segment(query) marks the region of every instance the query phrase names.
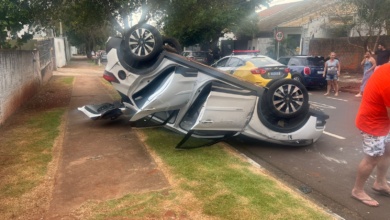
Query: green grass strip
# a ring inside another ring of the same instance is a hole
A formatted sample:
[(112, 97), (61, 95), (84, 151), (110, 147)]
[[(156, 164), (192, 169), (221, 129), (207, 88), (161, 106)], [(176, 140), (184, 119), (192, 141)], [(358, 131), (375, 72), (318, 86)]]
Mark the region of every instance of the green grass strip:
[[(215, 145), (211, 147), (201, 148), (183, 151), (174, 150), (174, 146), (181, 140), (182, 136), (162, 129), (151, 129), (146, 131), (148, 138), (146, 142), (167, 164), (178, 177), (186, 179), (182, 182), (182, 187), (192, 192), (203, 204), (203, 209), (205, 214), (225, 219), (279, 219), (278, 215), (283, 219), (327, 219), (330, 217), (313, 209), (308, 207), (302, 199), (292, 196), (286, 190), (281, 190), (275, 182), (266, 176), (255, 174), (247, 169), (251, 164), (242, 161), (241, 159), (228, 154), (221, 146)], [(196, 139), (192, 139), (193, 144), (201, 143), (203, 140)]]
[(0, 170), (4, 173), (9, 175), (4, 175), (1, 179), (3, 184), (0, 183), (0, 197), (19, 197), (36, 186), (41, 182), (41, 178), (46, 174), (48, 164), (52, 159), (52, 149), (55, 139), (59, 134), (59, 126), (61, 123), (61, 116), (65, 113), (65, 107), (44, 112), (36, 113), (31, 113), (28, 120), (23, 124), (18, 125), (11, 130), (3, 140), (1, 151), (8, 158), (1, 162)]
[[(189, 214), (194, 210), (201, 210), (203, 216), (208, 216), (214, 219), (240, 220), (247, 219), (333, 219), (326, 213), (310, 204), (306, 200), (296, 196), (284, 189), (268, 176), (257, 174), (250, 170), (252, 165), (229, 153), (220, 145), (189, 150), (176, 150), (175, 146), (184, 137), (162, 128), (143, 129), (142, 132), (147, 136), (146, 144), (153, 149), (173, 173), (175, 180), (180, 181), (179, 189), (172, 188), (166, 196), (163, 192), (156, 192), (128, 195), (122, 198), (101, 203), (93, 206), (91, 219), (105, 219), (127, 217), (138, 219), (163, 219), (167, 210), (176, 209), (176, 216), (184, 215), (191, 219), (195, 218)], [(196, 199), (196, 204), (182, 204), (181, 196), (189, 192)], [(190, 145), (195, 146), (205, 142), (204, 140), (196, 139), (190, 139)]]

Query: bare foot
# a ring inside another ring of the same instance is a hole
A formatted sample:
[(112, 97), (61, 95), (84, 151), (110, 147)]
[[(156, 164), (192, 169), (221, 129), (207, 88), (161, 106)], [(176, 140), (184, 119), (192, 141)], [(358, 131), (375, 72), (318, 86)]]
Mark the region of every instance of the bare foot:
[(383, 189), (376, 189), (373, 187), (372, 189), (377, 193), (384, 196), (390, 197), (390, 191)]
[(359, 97), (363, 96), (359, 93), (360, 94), (356, 94), (355, 97)]
[(378, 207), (379, 205), (379, 203), (375, 200), (373, 199), (364, 192), (364, 191), (359, 193), (352, 190), (352, 192), (351, 197), (359, 201), (368, 206), (374, 207)]
[(371, 198), (359, 198), (355, 196), (351, 195), (351, 197), (359, 201), (368, 206), (373, 207), (378, 207), (379, 205), (379, 203), (375, 200)]
[(386, 184), (385, 186), (375, 183), (374, 183), (372, 187), (372, 191), (373, 190), (378, 193), (382, 195), (390, 197), (390, 187)]
[(328, 93), (323, 94), (326, 96), (330, 94)]
[(338, 96), (338, 92), (337, 93), (336, 91), (335, 96)]

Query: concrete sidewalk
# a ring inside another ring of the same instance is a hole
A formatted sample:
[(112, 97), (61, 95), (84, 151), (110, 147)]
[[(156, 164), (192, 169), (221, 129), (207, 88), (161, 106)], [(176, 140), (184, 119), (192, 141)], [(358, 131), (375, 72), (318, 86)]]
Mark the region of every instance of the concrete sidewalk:
[[(73, 68), (62, 68), (55, 72), (54, 76), (59, 75), (71, 75), (75, 77), (70, 105), (67, 116), (61, 157), (55, 179), (55, 184), (48, 214), (46, 219), (62, 219), (70, 217), (75, 210), (79, 208), (87, 201), (102, 201), (121, 197), (127, 194), (151, 191), (169, 188), (169, 184), (162, 171), (158, 169), (156, 164), (125, 118), (120, 118), (114, 121), (105, 120), (99, 121), (94, 121), (88, 118), (76, 108), (89, 104), (95, 104), (113, 101), (101, 81), (103, 71), (87, 71), (83, 67), (77, 68), (77, 62), (72, 62)], [(84, 61), (80, 65), (89, 64)]]

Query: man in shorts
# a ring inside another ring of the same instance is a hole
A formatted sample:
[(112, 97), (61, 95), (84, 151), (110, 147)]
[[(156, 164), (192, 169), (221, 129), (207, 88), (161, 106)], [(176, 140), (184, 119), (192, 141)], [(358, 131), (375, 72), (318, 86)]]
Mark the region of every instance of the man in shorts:
[(376, 167), (376, 178), (372, 188), (373, 191), (384, 196), (390, 196), (390, 187), (387, 182), (386, 176), (390, 163), (390, 137), (389, 133), (390, 129), (390, 64), (384, 64), (373, 74), (367, 83), (360, 107), (357, 114), (356, 121), (356, 126), (362, 131), (363, 141), (363, 147), (364, 157), (359, 165), (356, 179), (354, 187), (352, 190), (352, 197), (366, 205), (375, 207), (379, 206), (379, 203), (368, 195), (364, 190), (365, 183), (372, 172)]

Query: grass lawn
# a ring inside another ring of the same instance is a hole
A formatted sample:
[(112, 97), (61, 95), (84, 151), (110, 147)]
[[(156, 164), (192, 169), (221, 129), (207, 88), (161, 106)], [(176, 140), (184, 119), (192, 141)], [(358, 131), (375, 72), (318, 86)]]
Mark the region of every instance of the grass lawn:
[[(132, 216), (136, 219), (160, 219), (166, 216), (188, 219), (333, 219), (330, 215), (273, 178), (253, 166), (234, 153), (229, 147), (219, 144), (210, 147), (187, 150), (177, 150), (173, 147), (180, 141), (183, 136), (161, 128), (139, 129), (138, 132), (143, 138), (147, 146), (172, 185), (172, 190), (134, 195), (129, 195), (117, 200), (113, 200), (97, 204), (90, 204), (90, 212), (95, 214), (89, 219), (107, 219)], [(199, 144), (203, 140), (192, 139), (193, 144)]]
[[(152, 192), (142, 192), (135, 194), (129, 194), (117, 199), (105, 201), (90, 201), (84, 204), (71, 214), (79, 219), (264, 219), (332, 219), (332, 216), (297, 193), (268, 175), (263, 171), (254, 167), (239, 156), (229, 147), (223, 144), (219, 144), (208, 147), (189, 150), (176, 150), (175, 146), (184, 137), (162, 128), (136, 129), (139, 136), (170, 183), (170, 188)], [(50, 202), (56, 167), (61, 156), (61, 140), (63, 133), (63, 128), (73, 81), (73, 77), (55, 77), (34, 100), (12, 118), (12, 122), (0, 129), (1, 134), (0, 139), (0, 217), (6, 219), (26, 219), (35, 214), (42, 217), (48, 209)], [(196, 145), (205, 140), (190, 139), (191, 144)], [(45, 104), (47, 100), (51, 100), (50, 105)], [(111, 96), (117, 98), (114, 91)], [(63, 94), (63, 99), (59, 98), (59, 94)]]

